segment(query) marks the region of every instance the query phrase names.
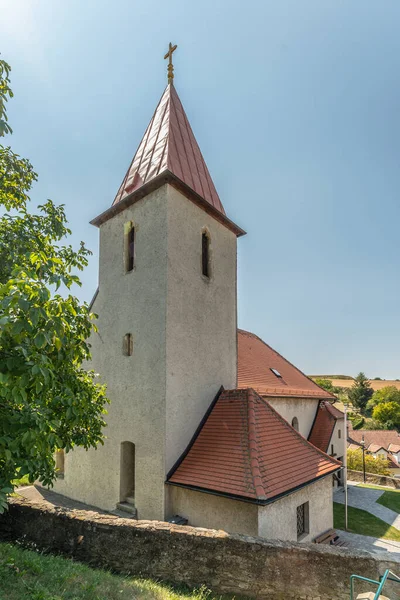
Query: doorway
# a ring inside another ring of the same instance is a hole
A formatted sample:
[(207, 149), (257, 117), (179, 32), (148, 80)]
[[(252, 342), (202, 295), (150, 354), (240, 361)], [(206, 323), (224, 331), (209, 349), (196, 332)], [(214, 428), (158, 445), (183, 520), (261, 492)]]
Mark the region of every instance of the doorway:
[(121, 443), (120, 470), (120, 502), (124, 502), (127, 501), (134, 504), (135, 492), (135, 445), (130, 442), (126, 441)]

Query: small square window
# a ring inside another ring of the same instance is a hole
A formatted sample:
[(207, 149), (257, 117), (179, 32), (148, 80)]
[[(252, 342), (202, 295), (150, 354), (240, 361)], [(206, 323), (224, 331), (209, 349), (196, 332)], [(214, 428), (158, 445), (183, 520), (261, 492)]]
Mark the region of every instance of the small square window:
[(309, 533), (309, 502), (306, 502), (297, 507), (296, 511), (297, 515), (297, 538), (298, 540), (302, 538)]

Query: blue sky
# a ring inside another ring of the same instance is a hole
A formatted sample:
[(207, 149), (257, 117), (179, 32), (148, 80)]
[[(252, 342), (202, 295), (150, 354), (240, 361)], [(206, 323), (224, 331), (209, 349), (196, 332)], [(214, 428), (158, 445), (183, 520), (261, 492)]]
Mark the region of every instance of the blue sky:
[(126, 0), (0, 0), (0, 52), (12, 66), (12, 85), (16, 96), (8, 108), (14, 135), (6, 140), (20, 154), (30, 158), (41, 178), (31, 194), (35, 203), (50, 198), (65, 205), (76, 245), (82, 238), (94, 252), (79, 297), (89, 301), (97, 285), (98, 233), (88, 222), (110, 205), (167, 81), (164, 57), (169, 41), (179, 44), (174, 56), (176, 86), (228, 216), (249, 233), (239, 240), (239, 326), (255, 332), (306, 372), (355, 374), (362, 369), (371, 377), (400, 378), (400, 288), (399, 259), (400, 125), (399, 118), (400, 80), (400, 3), (396, 0), (377, 2), (370, 0), (260, 0), (144, 1)]

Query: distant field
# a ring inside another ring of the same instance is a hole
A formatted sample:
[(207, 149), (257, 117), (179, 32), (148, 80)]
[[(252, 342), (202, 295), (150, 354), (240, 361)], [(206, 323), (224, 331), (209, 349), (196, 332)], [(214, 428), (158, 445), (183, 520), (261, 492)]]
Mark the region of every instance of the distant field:
[[(354, 380), (352, 377), (348, 376), (324, 375), (312, 375), (311, 378), (314, 379), (329, 379), (332, 383), (333, 386), (344, 388), (348, 388), (351, 387)], [(374, 391), (381, 389), (388, 386), (393, 386), (400, 390), (400, 381), (392, 380), (369, 380), (371, 387)]]

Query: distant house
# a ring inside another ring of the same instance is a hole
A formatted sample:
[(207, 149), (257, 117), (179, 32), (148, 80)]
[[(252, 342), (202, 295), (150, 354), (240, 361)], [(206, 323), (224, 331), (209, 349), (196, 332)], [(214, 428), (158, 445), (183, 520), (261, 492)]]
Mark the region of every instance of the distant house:
[(354, 430), (350, 423), (348, 429), (347, 441), (349, 450), (360, 449), (362, 446), (362, 441), (364, 438), (366, 452), (370, 453), (374, 458), (381, 457), (388, 459), (388, 467), (392, 475), (396, 477), (400, 477), (400, 434), (395, 430)]

